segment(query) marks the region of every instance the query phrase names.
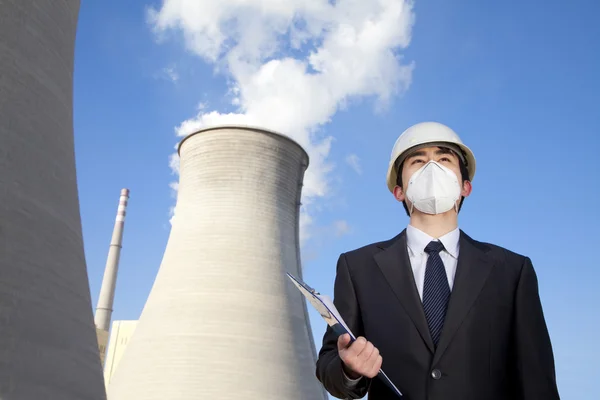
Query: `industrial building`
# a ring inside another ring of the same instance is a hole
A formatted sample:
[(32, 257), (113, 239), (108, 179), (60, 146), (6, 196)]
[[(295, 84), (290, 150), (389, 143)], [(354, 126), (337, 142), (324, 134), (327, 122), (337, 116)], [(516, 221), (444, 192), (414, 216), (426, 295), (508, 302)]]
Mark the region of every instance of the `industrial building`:
[(1, 237), (0, 278), (0, 398), (8, 400), (46, 399), (51, 400), (100, 400), (106, 398), (93, 315), (82, 236), (74, 153), (73, 118), (73, 87), (74, 49), (80, 2), (76, 0), (50, 1), (20, 0), (1, 0), (0, 5), (0, 166), (0, 231)]
[(114, 321), (110, 330), (110, 337), (109, 337), (104, 366), (104, 377), (105, 385), (109, 385), (112, 377), (118, 366), (137, 325), (137, 320), (127, 320), (125, 321)]
[[(139, 320), (116, 369), (109, 372), (108, 396), (110, 400), (148, 400), (217, 398), (223, 400), (240, 398), (270, 400), (323, 400), (328, 397), (314, 374), (316, 356), (305, 300), (284, 275), (286, 271), (301, 277), (299, 241), (299, 210), (303, 178), (309, 159), (305, 149), (286, 136), (261, 129), (237, 126), (221, 126), (202, 130), (187, 137), (179, 144), (180, 178), (178, 196), (170, 236), (159, 271)], [(114, 356), (110, 348), (106, 362)]]

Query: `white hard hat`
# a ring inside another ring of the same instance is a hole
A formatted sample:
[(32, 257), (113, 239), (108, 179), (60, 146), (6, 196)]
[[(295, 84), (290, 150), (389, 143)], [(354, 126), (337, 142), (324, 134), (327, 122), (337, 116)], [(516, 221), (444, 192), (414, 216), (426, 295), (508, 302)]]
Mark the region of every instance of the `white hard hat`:
[(419, 148), (430, 146), (440, 146), (447, 147), (457, 152), (465, 164), (469, 175), (468, 179), (472, 181), (474, 177), (476, 168), (476, 163), (475, 158), (471, 150), (463, 144), (459, 136), (450, 128), (440, 123), (434, 122), (423, 122), (410, 127), (401, 134), (396, 141), (392, 151), (387, 173), (387, 186), (392, 193), (397, 183), (397, 179), (398, 167), (407, 155), (409, 150), (413, 151)]

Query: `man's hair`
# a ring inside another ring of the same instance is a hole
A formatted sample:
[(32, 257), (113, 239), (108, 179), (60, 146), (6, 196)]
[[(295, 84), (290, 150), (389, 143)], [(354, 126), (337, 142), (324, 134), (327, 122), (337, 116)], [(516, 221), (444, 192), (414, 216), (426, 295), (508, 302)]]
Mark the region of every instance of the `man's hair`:
[[(461, 157), (454, 151), (450, 149), (446, 149), (450, 152), (456, 156), (459, 162), (459, 168), (462, 178), (462, 184), (469, 179), (469, 173), (465, 163)], [(404, 160), (398, 165), (396, 167), (398, 172), (397, 175), (397, 180), (396, 184), (400, 187), (403, 188), (402, 176), (402, 172), (404, 164)], [(410, 213), (406, 201), (403, 201), (402, 203), (408, 217), (410, 217)], [(460, 201), (458, 210), (459, 212), (462, 207), (465, 198), (462, 195)]]

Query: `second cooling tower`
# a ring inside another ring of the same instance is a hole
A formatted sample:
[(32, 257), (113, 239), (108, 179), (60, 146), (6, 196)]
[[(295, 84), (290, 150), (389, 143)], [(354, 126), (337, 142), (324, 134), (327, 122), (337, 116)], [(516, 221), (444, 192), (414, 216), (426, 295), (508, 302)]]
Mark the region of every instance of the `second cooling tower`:
[(180, 181), (175, 215), (163, 261), (135, 332), (108, 388), (110, 400), (250, 399), (273, 400), (320, 400), (328, 398), (314, 374), (316, 356), (305, 303), (299, 292), (286, 281), (285, 271), (301, 276), (299, 249), (299, 207), (303, 177), (308, 164), (308, 155), (297, 143), (282, 135), (263, 130), (232, 126), (206, 129), (189, 136), (180, 143)]

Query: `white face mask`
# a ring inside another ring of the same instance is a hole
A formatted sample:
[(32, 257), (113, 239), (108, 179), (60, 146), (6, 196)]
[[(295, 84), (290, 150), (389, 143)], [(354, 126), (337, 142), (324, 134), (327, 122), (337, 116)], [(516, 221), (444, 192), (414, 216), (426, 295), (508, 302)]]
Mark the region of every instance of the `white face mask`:
[[(406, 196), (412, 205), (423, 213), (432, 214), (439, 214), (444, 213), (455, 207), (458, 212), (456, 203), (461, 194), (461, 188), (456, 175), (453, 171), (442, 165), (434, 161), (430, 161), (412, 175), (409, 181), (406, 191)], [(410, 215), (413, 211), (411, 206)]]

